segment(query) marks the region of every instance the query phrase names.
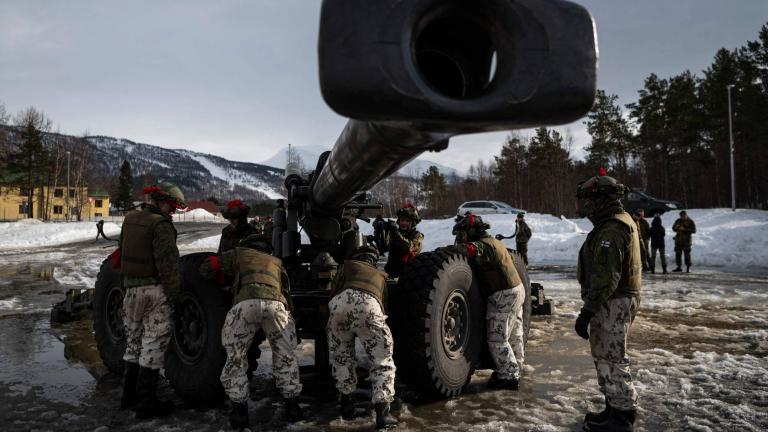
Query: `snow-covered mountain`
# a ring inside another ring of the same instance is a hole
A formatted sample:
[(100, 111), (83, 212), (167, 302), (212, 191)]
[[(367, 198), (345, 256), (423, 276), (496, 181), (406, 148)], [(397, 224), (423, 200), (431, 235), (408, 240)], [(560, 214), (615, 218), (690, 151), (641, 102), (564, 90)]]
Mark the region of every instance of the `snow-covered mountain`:
[[(115, 183), (124, 160), (130, 161), (135, 189), (150, 182), (167, 180), (179, 185), (188, 199), (200, 199), (215, 197), (224, 201), (234, 198), (249, 200), (261, 200), (282, 198), (284, 169), (252, 163), (233, 161), (214, 155), (179, 149), (169, 149), (124, 139), (104, 136), (91, 136), (84, 138), (46, 132), (43, 136), (44, 143), (52, 150), (56, 148), (75, 149), (76, 154), (83, 152), (90, 156), (87, 164), (86, 181), (91, 185), (110, 190)], [(0, 126), (0, 132), (8, 141), (0, 141), (0, 157), (19, 145), (23, 138), (19, 129), (8, 126)], [(80, 145), (88, 146), (79, 150)]]
[[(417, 178), (424, 174), (430, 166), (436, 166), (441, 173), (447, 176), (460, 173), (455, 169), (432, 161), (421, 159), (416, 159), (407, 164), (398, 171), (399, 175)], [(291, 146), (292, 149), (296, 151), (301, 158), (306, 169), (313, 169), (321, 153), (331, 149), (331, 146), (311, 145), (305, 146)], [(286, 155), (288, 148), (287, 146), (277, 152), (270, 158), (259, 163), (264, 165), (283, 168), (286, 162)]]
[(124, 160), (129, 160), (135, 179), (148, 175), (155, 178), (166, 179), (180, 185), (186, 194), (191, 198), (219, 197), (225, 200), (234, 197), (246, 199), (273, 199), (282, 198), (281, 190), (284, 174), (282, 169), (246, 162), (231, 161), (218, 156), (181, 149), (168, 149), (123, 139), (100, 136), (86, 138), (95, 147), (94, 163), (105, 173), (116, 174)]

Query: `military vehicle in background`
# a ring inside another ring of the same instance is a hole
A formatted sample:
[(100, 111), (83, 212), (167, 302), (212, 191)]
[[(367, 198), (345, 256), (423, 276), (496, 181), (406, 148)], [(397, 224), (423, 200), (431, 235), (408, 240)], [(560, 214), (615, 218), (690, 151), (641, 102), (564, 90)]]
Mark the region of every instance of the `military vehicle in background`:
[[(321, 369), (329, 365), (325, 333), (331, 281), (339, 264), (364, 242), (356, 221), (380, 206), (366, 201), (364, 192), (425, 151), (445, 150), (452, 135), (569, 123), (583, 116), (592, 106), (595, 92), (597, 53), (593, 19), (583, 7), (563, 0), (488, 0), (472, 2), (457, 0), (385, 0), (367, 3), (356, 0), (324, 0), (321, 10), (319, 42), (319, 72), (323, 98), (334, 111), (350, 118), (331, 152), (323, 153), (310, 174), (286, 173), (287, 199), (274, 211), (273, 254), (281, 258), (288, 273), (299, 337), (315, 340), (315, 364)], [(459, 395), (476, 368), (492, 367), (485, 339), (484, 302), (471, 266), (463, 256), (441, 251), (422, 253), (406, 266), (400, 279), (389, 283), (388, 314), (395, 341), (395, 359), (401, 380), (410, 388), (439, 398)], [(212, 404), (224, 396), (218, 379), (226, 357), (220, 341), (222, 324), (232, 301), (232, 293), (198, 276), (198, 265), (211, 254), (201, 253), (182, 256), (182, 299), (175, 312), (175, 332), (167, 354), (165, 374), (176, 391), (191, 404)], [(93, 308), (95, 336), (102, 359), (111, 370), (121, 372), (125, 338), (121, 315), (123, 292), (118, 275), (105, 260), (98, 277)], [(519, 257), (511, 252), (529, 295), (525, 305), (526, 339), (530, 322), (530, 281)], [(259, 354), (257, 339), (251, 349), (252, 367)], [(300, 228), (306, 233), (310, 243), (301, 242)]]

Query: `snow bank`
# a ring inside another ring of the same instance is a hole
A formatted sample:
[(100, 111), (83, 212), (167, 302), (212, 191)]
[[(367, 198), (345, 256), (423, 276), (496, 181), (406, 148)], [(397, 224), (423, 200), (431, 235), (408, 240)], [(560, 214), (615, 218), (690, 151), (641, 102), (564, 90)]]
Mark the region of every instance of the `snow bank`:
[[(78, 241), (95, 239), (97, 231), (95, 222), (56, 222), (44, 222), (34, 219), (26, 219), (9, 223), (0, 223), (0, 250), (21, 248), (40, 247), (64, 244)], [(111, 222), (105, 222), (104, 231), (107, 236), (119, 235), (121, 227)]]
[(201, 208), (197, 208), (189, 211), (178, 213), (173, 215), (173, 221), (176, 222), (214, 222), (229, 223), (226, 219), (215, 215)]

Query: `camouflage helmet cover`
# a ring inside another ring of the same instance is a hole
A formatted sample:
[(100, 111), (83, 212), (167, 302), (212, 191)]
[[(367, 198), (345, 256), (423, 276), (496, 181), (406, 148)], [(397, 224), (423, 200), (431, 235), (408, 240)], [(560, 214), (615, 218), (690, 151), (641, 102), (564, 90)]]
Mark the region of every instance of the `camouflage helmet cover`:
[(370, 245), (365, 245), (356, 249), (353, 253), (350, 258), (351, 260), (367, 262), (369, 264), (375, 266), (378, 261), (379, 257), (379, 252), (374, 246)]
[(396, 215), (398, 220), (403, 219), (410, 219), (414, 225), (418, 224), (421, 220), (420, 216), (417, 209), (411, 204), (407, 202), (402, 208), (398, 210)]
[(593, 177), (579, 184), (577, 191), (577, 199), (604, 197), (613, 200), (617, 200), (624, 196), (627, 190), (625, 186), (612, 177), (608, 176), (605, 169), (601, 167), (599, 175)]
[(250, 211), (250, 207), (238, 198), (227, 203), (226, 207), (222, 211), (222, 216), (226, 219), (246, 219)]
[(480, 216), (472, 214), (471, 212), (467, 212), (464, 216), (460, 215), (456, 217), (452, 233), (455, 235), (461, 232), (472, 233), (476, 233), (478, 234), (483, 233), (489, 229), (490, 225), (482, 220)]
[(271, 239), (267, 236), (263, 234), (252, 234), (239, 241), (238, 247), (254, 249), (267, 253), (271, 253), (273, 249), (271, 243)]
[(162, 182), (158, 185), (148, 186), (143, 189), (143, 193), (150, 196), (150, 198), (158, 202), (167, 202), (177, 209), (182, 209), (187, 207), (185, 198), (179, 187), (172, 183), (168, 182)]

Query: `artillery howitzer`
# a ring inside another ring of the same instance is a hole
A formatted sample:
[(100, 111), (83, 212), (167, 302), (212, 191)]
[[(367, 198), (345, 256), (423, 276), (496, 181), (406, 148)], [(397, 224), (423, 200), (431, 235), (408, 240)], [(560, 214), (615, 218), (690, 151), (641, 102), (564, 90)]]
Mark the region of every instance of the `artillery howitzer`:
[[(593, 19), (583, 7), (561, 0), (429, 0), (360, 2), (355, 0), (325, 0), (322, 5), (319, 42), (320, 83), (325, 101), (338, 113), (351, 118), (331, 152), (324, 153), (309, 176), (289, 172), (285, 180), (287, 199), (274, 211), (273, 254), (282, 258), (289, 277), (299, 337), (314, 339), (316, 367), (328, 365), (325, 331), (330, 283), (338, 264), (364, 242), (356, 222), (368, 210), (379, 207), (362, 199), (363, 193), (423, 152), (444, 150), (453, 135), (566, 123), (576, 120), (589, 110), (594, 99), (597, 60)], [(440, 250), (422, 253), (406, 266), (398, 281), (389, 281), (388, 315), (395, 341), (395, 359), (402, 382), (413, 389), (448, 398), (459, 393), (476, 368), (491, 366), (485, 347), (484, 306), (472, 269), (464, 257)], [(182, 256), (182, 299), (176, 310), (176, 329), (166, 357), (166, 376), (180, 395), (192, 403), (208, 403), (224, 396), (218, 379), (226, 357), (220, 342), (221, 327), (233, 296), (199, 277), (197, 267), (210, 253)], [(119, 372), (125, 343), (120, 312), (123, 296), (119, 278), (105, 261), (98, 276), (93, 325), (101, 356), (109, 369)], [(524, 315), (526, 340), (531, 318), (530, 281), (519, 257), (511, 251), (528, 293)], [(252, 367), (259, 354), (257, 339), (251, 349)], [(309, 243), (301, 243), (300, 228), (308, 235)]]

